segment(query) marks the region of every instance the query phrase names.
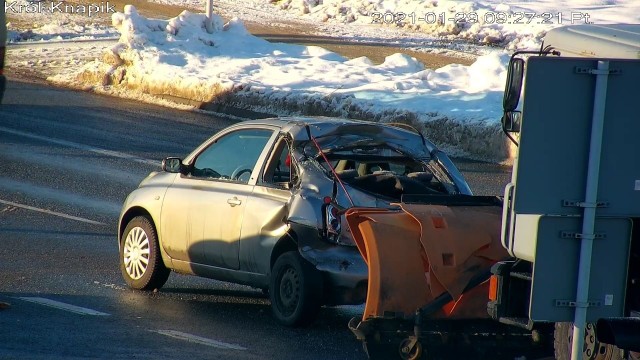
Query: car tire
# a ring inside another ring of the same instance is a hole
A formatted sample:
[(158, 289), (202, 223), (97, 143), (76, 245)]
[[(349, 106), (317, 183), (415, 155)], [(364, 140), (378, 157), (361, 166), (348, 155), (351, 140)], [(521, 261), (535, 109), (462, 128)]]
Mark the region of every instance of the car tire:
[[(595, 330), (595, 324), (589, 323), (586, 328), (585, 335), (585, 344), (582, 359), (585, 360), (623, 360), (623, 352), (618, 348), (612, 345), (602, 343), (597, 340)], [(560, 360), (570, 360), (571, 356), (573, 331), (573, 323), (567, 322), (555, 323), (554, 342), (555, 359)]]
[(271, 273), (269, 293), (273, 313), (278, 322), (286, 326), (295, 327), (308, 325), (315, 320), (321, 306), (323, 285), (322, 276), (318, 270), (294, 251), (288, 251), (279, 256), (274, 265)]
[(120, 268), (123, 277), (128, 286), (134, 289), (145, 290), (152, 290), (161, 288), (167, 280), (171, 271), (164, 265), (160, 251), (158, 239), (155, 228), (147, 217), (143, 216), (137, 216), (128, 223), (123, 233), (120, 248)]

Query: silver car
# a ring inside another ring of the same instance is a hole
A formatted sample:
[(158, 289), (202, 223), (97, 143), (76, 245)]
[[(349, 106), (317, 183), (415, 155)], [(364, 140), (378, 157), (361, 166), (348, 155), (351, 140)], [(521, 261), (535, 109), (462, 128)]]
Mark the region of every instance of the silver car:
[(171, 270), (251, 286), (268, 291), (274, 316), (281, 324), (300, 327), (313, 321), (321, 305), (359, 304), (364, 302), (367, 291), (367, 267), (355, 245), (343, 215), (346, 209), (353, 206), (390, 208), (395, 203), (413, 197), (472, 193), (462, 176), (447, 156), (412, 128), (332, 118), (281, 118), (243, 122), (224, 129), (206, 141), (184, 159), (167, 158), (162, 161), (162, 172), (151, 173), (125, 200), (119, 222), (120, 271), (128, 285), (135, 289), (150, 290), (162, 288)]

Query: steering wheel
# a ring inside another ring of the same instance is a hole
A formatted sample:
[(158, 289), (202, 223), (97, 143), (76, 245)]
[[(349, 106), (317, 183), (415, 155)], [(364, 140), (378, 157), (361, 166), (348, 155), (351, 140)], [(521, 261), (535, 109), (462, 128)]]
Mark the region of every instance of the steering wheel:
[(237, 180), (241, 177), (240, 176), (246, 173), (251, 174), (252, 170), (246, 165), (241, 165), (234, 170), (231, 175), (231, 180)]

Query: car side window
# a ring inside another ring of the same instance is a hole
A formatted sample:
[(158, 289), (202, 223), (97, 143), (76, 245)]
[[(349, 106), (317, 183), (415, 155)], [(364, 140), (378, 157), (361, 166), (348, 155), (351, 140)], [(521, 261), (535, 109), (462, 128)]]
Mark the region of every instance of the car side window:
[(190, 175), (194, 177), (234, 181), (244, 183), (248, 183), (252, 172), (260, 155), (272, 134), (273, 130), (261, 129), (243, 129), (225, 135), (218, 139), (201, 152), (196, 158), (193, 164)]
[(289, 148), (286, 141), (281, 137), (275, 145), (267, 161), (260, 183), (264, 185), (265, 184), (277, 185), (290, 182), (291, 177), (291, 157), (289, 154)]
[(262, 184), (270, 184), (279, 187), (288, 188), (290, 183), (297, 177), (297, 172), (289, 151), (289, 146), (283, 137), (276, 144), (268, 159), (261, 181)]

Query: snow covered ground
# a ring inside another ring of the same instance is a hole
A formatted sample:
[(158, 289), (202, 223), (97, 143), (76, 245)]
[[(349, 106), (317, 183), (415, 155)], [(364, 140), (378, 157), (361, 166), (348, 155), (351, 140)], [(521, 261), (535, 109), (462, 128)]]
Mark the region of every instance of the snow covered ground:
[[(493, 161), (509, 161), (510, 149), (500, 132), (499, 121), (508, 50), (518, 47), (538, 47), (544, 32), (556, 26), (587, 21), (599, 23), (623, 22), (640, 23), (640, 2), (617, 0), (578, 0), (522, 2), (506, 5), (496, 0), (470, 1), (362, 0), (282, 0), (271, 2), (264, 0), (247, 0), (240, 2), (214, 1), (224, 15), (238, 14), (254, 22), (304, 22), (316, 33), (359, 41), (385, 41), (401, 46), (405, 42), (415, 45), (417, 39), (431, 40), (444, 39), (450, 44), (459, 44), (461, 40), (471, 44), (477, 59), (471, 66), (449, 65), (439, 69), (428, 69), (411, 57), (400, 54), (390, 56), (381, 64), (376, 65), (366, 58), (348, 59), (318, 47), (269, 43), (248, 33), (238, 18), (224, 25), (220, 17), (215, 18), (215, 30), (211, 35), (203, 28), (204, 16), (187, 11), (169, 20), (149, 19), (139, 15), (134, 7), (128, 5), (123, 13), (113, 14), (113, 28), (83, 15), (50, 13), (36, 22), (31, 32), (14, 28), (13, 39), (19, 41), (26, 39), (44, 41), (63, 38), (96, 38), (120, 35), (119, 42), (102, 53), (93, 48), (83, 55), (75, 48), (64, 64), (64, 51), (52, 57), (69, 67), (58, 67), (50, 79), (56, 82), (131, 95), (138, 93), (166, 94), (204, 102), (224, 101), (237, 106), (270, 113), (345, 116), (382, 121), (405, 121), (423, 128), (430, 138), (454, 155)], [(47, 64), (48, 51), (44, 49), (37, 58), (22, 59), (24, 65)], [(190, 0), (158, 0), (176, 2), (198, 9), (201, 3)], [(83, 66), (79, 65), (88, 57), (98, 58)], [(9, 57), (20, 53), (9, 50)], [(33, 14), (16, 14), (23, 17)]]
[[(589, 22), (597, 24), (624, 23), (640, 23), (640, 2), (633, 0), (522, 0), (518, 1), (488, 0), (463, 1), (457, 0), (241, 0), (214, 0), (214, 5), (229, 15), (235, 15), (246, 21), (263, 22), (306, 22), (313, 25), (317, 32), (330, 36), (364, 38), (386, 36), (390, 40), (410, 36), (426, 35), (457, 42), (463, 40), (473, 43), (504, 47), (508, 49), (537, 47), (548, 29), (558, 26)], [(177, 4), (199, 11), (204, 11), (204, 2), (200, 0), (151, 0), (158, 3)], [(391, 32), (381, 32), (379, 27), (392, 28)]]

